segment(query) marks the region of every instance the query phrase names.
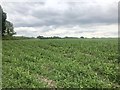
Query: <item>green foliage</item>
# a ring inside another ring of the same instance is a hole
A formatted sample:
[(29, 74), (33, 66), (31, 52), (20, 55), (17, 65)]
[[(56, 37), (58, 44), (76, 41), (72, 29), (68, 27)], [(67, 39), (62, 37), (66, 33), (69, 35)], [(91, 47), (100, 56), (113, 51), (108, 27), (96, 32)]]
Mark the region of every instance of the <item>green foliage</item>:
[(6, 13), (4, 12), (2, 12), (2, 35), (3, 37), (6, 29), (5, 23), (6, 21)]
[[(23, 87), (21, 88), (27, 87), (32, 88), (47, 87), (51, 87), (52, 85), (61, 88), (61, 87), (82, 88), (87, 88), (91, 87), (98, 88), (110, 88), (119, 87), (120, 89), (120, 77), (118, 59), (118, 48), (117, 39), (51, 39), (41, 40), (35, 39), (33, 40), (3, 40), (3, 48), (2, 61), (3, 77), (2, 82), (3, 87), (10, 88), (18, 88)], [(51, 84), (50, 82), (51, 79)]]
[[(80, 39), (77, 37), (66, 37), (68, 36), (61, 38), (63, 37), (56, 36), (50, 37), (38, 36), (36, 37), (39, 39)], [(84, 37), (83, 36), (83, 38), (84, 38)]]
[(36, 37), (39, 39), (61, 39), (61, 37), (56, 36), (50, 37), (38, 36)]
[(84, 37), (82, 35), (80, 38), (84, 39)]
[[(0, 16), (2, 16), (2, 22), (0, 22), (0, 25), (2, 25), (2, 36), (11, 36), (17, 33), (14, 32), (14, 28), (12, 23), (6, 20), (7, 19), (7, 14), (3, 11), (2, 7), (0, 6)], [(1, 24), (2, 23), (2, 24)]]
[(5, 32), (6, 27), (5, 26), (6, 17), (6, 13), (4, 12), (3, 11), (2, 7), (0, 5), (0, 30), (1, 30), (0, 34), (3, 36)]
[[(1, 6), (0, 7), (0, 13), (1, 15), (0, 16), (2, 16), (2, 21), (0, 23), (1, 26), (2, 25), (2, 36), (4, 36), (6, 28), (5, 24), (6, 20), (7, 17), (5, 12), (3, 12), (3, 10)], [(2, 24), (1, 24), (1, 23), (2, 23)]]
[(6, 30), (5, 34), (9, 36), (11, 36), (17, 33), (14, 32), (14, 28), (12, 23), (8, 21), (6, 21), (5, 26), (6, 26)]

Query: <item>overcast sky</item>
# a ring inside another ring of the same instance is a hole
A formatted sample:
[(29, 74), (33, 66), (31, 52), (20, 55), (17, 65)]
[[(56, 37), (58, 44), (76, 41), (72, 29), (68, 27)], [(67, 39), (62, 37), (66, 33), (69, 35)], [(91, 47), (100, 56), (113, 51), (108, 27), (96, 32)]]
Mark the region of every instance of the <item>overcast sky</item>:
[(117, 37), (118, 35), (118, 24), (117, 26), (118, 18), (118, 0), (29, 0), (29, 2), (26, 0), (21, 0), (16, 2), (16, 0), (4, 0), (4, 2), (1, 2), (2, 7), (7, 14), (7, 19), (13, 23), (14, 25), (14, 29), (17, 33), (17, 35), (35, 37), (39, 35), (46, 36), (58, 36), (65, 37), (63, 36), (78, 37), (82, 37), (80, 36), (89, 37)]

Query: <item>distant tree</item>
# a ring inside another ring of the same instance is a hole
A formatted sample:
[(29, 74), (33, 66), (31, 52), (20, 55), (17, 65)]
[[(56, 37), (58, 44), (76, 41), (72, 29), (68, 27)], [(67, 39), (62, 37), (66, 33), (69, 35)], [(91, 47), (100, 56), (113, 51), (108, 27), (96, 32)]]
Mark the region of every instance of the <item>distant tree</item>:
[(70, 38), (67, 36), (63, 37), (66, 38)]
[(37, 36), (38, 39), (43, 39), (45, 37), (41, 36)]
[(13, 35), (17, 33), (14, 32), (14, 28), (12, 23), (8, 21), (7, 20), (5, 24), (6, 28), (6, 32), (5, 30), (6, 35), (12, 36)]
[(62, 37), (55, 36), (51, 38), (55, 39), (60, 39)]
[(67, 39), (78, 39), (78, 37), (71, 37), (66, 36), (66, 37), (63, 38)]
[(84, 37), (82, 35), (80, 38), (84, 39)]
[(61, 39), (61, 37), (56, 36), (50, 37), (38, 36), (36, 37), (39, 39)]

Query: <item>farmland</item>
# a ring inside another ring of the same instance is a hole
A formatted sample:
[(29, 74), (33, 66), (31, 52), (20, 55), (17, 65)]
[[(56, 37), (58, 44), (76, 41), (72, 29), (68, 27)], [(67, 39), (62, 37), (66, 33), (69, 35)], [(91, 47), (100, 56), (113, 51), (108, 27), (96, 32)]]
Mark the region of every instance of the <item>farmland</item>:
[(81, 87), (79, 88), (85, 87), (89, 88), (90, 87), (104, 87), (109, 88), (116, 87), (120, 87), (120, 73), (118, 72), (119, 68), (118, 61), (118, 43), (117, 39), (46, 39), (44, 40), (33, 39), (29, 40), (3, 40), (2, 45), (2, 71), (3, 69), (2, 75), (3, 73), (2, 80), (2, 87), (5, 88), (21, 88), (19, 87), (28, 88), (32, 88), (53, 87)]

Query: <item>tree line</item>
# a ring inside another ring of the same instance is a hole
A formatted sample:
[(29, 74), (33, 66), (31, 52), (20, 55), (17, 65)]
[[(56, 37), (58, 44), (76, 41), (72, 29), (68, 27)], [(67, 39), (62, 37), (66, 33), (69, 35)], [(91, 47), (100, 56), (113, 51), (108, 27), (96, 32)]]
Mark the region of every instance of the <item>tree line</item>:
[[(78, 39), (78, 37), (67, 37), (69, 36), (63, 37), (55, 36), (51, 37), (47, 37), (41, 36), (37, 36), (38, 39)], [(81, 36), (80, 38), (84, 39), (86, 37)]]
[(1, 20), (0, 23), (0, 27), (2, 27), (1, 30), (2, 28), (2, 32), (1, 33), (3, 38), (6, 36), (10, 36), (11, 37), (15, 34), (16, 34), (14, 31), (13, 23), (11, 23), (11, 22), (7, 20), (7, 13), (4, 12), (1, 6), (0, 7), (0, 16)]

